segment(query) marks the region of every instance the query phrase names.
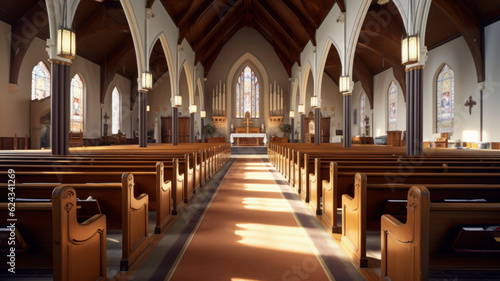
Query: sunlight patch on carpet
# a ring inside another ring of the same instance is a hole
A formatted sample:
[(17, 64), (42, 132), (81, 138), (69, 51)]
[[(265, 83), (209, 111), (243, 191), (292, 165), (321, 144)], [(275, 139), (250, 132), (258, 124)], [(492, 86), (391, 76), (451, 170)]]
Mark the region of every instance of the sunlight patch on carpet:
[(281, 199), (261, 198), (244, 198), (243, 200), (244, 208), (264, 211), (275, 212), (290, 212), (289, 208), (286, 203), (286, 202)]

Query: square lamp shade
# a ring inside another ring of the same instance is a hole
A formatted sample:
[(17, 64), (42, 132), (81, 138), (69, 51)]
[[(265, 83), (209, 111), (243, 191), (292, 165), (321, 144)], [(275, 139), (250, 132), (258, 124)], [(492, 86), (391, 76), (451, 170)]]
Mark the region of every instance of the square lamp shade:
[(197, 105), (191, 105), (190, 108), (190, 113), (196, 113), (197, 111)]
[(58, 30), (57, 37), (57, 55), (68, 59), (75, 59), (76, 55), (76, 40), (75, 33), (71, 30), (67, 28), (60, 27)]
[(319, 106), (319, 98), (317, 96), (313, 96), (312, 98), (311, 96), (311, 107), (316, 108), (320, 107)]
[(142, 80), (141, 78), (142, 84), (142, 88), (146, 90), (151, 90), (153, 85), (153, 80), (152, 73), (148, 71), (146, 71), (142, 73)]
[(177, 94), (174, 98), (174, 107), (178, 107), (182, 106), (182, 96), (178, 95)]
[(290, 111), (289, 116), (289, 118), (295, 118), (294, 111), (292, 111), (294, 110)]
[(305, 108), (303, 104), (299, 104), (298, 107), (298, 113), (300, 114), (304, 114), (305, 112)]
[(402, 41), (402, 64), (405, 65), (413, 64), (418, 62), (420, 58), (420, 46), (419, 37), (415, 35), (413, 36), (409, 36), (405, 37)]
[(200, 117), (202, 118), (206, 118), (206, 111), (202, 110), (201, 112), (200, 110)]
[(339, 89), (340, 93), (345, 93), (349, 92), (350, 85), (350, 77), (348, 76), (341, 76), (339, 80)]

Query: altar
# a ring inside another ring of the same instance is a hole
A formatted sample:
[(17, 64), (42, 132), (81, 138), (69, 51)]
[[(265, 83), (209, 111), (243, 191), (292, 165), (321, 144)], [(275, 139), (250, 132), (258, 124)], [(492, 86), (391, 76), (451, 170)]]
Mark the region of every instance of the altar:
[(230, 142), (234, 144), (234, 139), (236, 139), (236, 144), (237, 146), (244, 145), (259, 146), (260, 140), (261, 139), (263, 139), (263, 143), (266, 144), (267, 142), (267, 135), (264, 133), (234, 133), (230, 134)]

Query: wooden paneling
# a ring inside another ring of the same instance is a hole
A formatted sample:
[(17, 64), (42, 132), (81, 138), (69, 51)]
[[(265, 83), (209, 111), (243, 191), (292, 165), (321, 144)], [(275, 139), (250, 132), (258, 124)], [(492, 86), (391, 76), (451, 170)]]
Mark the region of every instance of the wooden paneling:
[[(320, 120), (320, 131), (321, 129), (320, 136), (320, 143), (329, 143), (330, 133), (330, 117), (322, 117)], [(314, 117), (305, 117), (304, 119), (304, 123), (306, 136), (310, 133), (309, 129), (309, 125), (311, 121), (314, 122)], [(315, 138), (311, 138), (312, 141)]]
[[(190, 117), (178, 117), (179, 139), (179, 143), (190, 143)], [(161, 117), (161, 143), (172, 143), (172, 116), (166, 117)]]

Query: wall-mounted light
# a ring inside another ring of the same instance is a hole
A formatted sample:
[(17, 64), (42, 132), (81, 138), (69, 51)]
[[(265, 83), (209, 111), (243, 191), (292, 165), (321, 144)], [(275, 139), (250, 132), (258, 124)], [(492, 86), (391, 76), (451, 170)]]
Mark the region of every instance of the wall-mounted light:
[(294, 112), (292, 109), (289, 114), (289, 118), (295, 118)]
[(175, 96), (174, 97), (174, 107), (181, 107), (182, 105), (182, 96), (178, 95), (177, 95)]
[(391, 0), (379, 0), (376, 2), (380, 5), (384, 5), (386, 4)]
[(350, 91), (350, 77), (348, 76), (341, 76), (339, 80), (339, 89), (340, 93), (346, 93)]
[(298, 107), (298, 113), (300, 114), (304, 114), (305, 112), (305, 108), (303, 104), (299, 104)]
[(197, 105), (191, 105), (190, 108), (190, 113), (196, 113), (197, 111)]
[(200, 117), (202, 118), (206, 118), (206, 111), (202, 110), (201, 112), (200, 110)]
[(148, 104), (146, 108), (147, 110), (148, 113), (150, 110), (150, 106)]
[(415, 35), (411, 36), (406, 36), (402, 41), (402, 64), (405, 65), (416, 63), (420, 60), (420, 42), (419, 37), (418, 35)]
[(311, 107), (314, 108), (318, 108), (319, 106), (319, 98), (316, 96), (312, 96), (311, 99)]
[(76, 38), (75, 33), (71, 30), (65, 27), (61, 27), (58, 29), (57, 38), (57, 55), (68, 59), (75, 59), (76, 55)]
[(152, 73), (148, 71), (144, 71), (142, 74), (142, 80), (141, 78), (142, 85), (142, 89), (149, 90), (151, 90), (153, 85), (153, 80)]

